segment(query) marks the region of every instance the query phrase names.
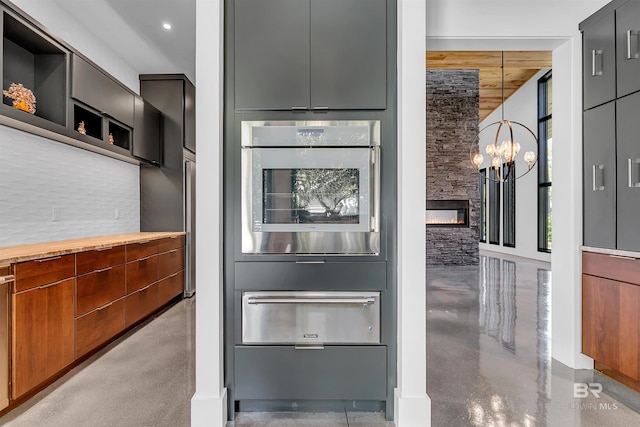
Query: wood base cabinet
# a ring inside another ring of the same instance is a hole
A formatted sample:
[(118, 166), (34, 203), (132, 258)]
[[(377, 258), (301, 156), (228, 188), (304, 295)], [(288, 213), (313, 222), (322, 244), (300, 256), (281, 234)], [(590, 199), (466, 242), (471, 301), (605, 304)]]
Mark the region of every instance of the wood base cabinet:
[(12, 298), (13, 307), (12, 330), (12, 398), (15, 399), (44, 381), (73, 362), (75, 358), (74, 343), (75, 338), (74, 319), (74, 292), (75, 278), (70, 278), (62, 281), (14, 294)]
[(628, 380), (623, 382), (640, 391), (640, 260), (585, 252), (583, 256), (583, 292), (582, 351), (599, 363)]

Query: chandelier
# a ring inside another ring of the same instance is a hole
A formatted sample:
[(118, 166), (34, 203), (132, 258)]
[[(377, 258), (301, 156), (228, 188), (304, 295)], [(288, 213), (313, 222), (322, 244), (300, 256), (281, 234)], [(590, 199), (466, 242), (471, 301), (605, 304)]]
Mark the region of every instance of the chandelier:
[[(502, 95), (501, 112), (501, 120), (489, 124), (480, 130), (477, 142), (472, 143), (470, 151), (470, 159), (479, 174), (482, 169), (493, 169), (495, 173), (495, 178), (487, 177), (491, 181), (503, 182), (509, 179), (517, 179), (527, 174), (535, 165), (537, 161), (537, 149), (538, 141), (536, 135), (524, 124), (511, 120), (505, 119), (504, 110), (504, 52), (501, 52), (501, 69), (502, 73), (501, 90)], [(525, 146), (532, 149), (524, 152), (522, 158), (527, 166), (525, 172), (516, 173), (516, 165), (519, 154), (522, 148), (521, 143), (514, 138), (514, 127), (521, 132), (516, 132)], [(493, 143), (488, 143), (484, 149), (487, 156), (486, 160), (480, 147), (483, 132), (498, 126)], [(529, 143), (525, 145), (525, 140)]]

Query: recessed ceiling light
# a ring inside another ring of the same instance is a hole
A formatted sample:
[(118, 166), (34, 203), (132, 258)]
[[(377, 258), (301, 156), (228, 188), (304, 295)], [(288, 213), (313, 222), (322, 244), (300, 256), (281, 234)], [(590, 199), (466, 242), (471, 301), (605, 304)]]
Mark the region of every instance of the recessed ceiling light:
[(166, 22), (162, 24), (162, 27), (166, 30), (170, 30), (172, 29), (172, 25), (169, 23)]

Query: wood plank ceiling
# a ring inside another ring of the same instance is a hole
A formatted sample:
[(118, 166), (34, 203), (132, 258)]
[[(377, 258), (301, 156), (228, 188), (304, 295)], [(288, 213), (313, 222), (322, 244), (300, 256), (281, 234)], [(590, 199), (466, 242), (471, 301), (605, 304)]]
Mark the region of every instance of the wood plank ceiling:
[[(437, 69), (479, 69), (480, 91), (480, 107), (479, 116), (480, 122), (502, 104), (502, 60), (500, 51), (426, 51), (426, 68)], [(552, 68), (552, 51), (504, 51), (504, 97), (505, 101), (510, 96), (539, 71), (543, 69)]]

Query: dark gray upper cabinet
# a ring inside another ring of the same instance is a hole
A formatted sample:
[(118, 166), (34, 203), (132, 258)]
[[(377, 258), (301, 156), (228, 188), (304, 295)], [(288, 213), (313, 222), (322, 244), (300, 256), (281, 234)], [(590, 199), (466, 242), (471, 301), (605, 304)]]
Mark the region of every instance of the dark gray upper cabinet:
[(160, 111), (144, 100), (140, 97), (135, 97), (135, 113), (134, 134), (132, 152), (133, 155), (154, 164), (159, 165), (161, 161), (161, 123), (162, 119)]
[(640, 143), (638, 133), (638, 117), (640, 109), (640, 92), (617, 100), (617, 169), (618, 173), (617, 188), (617, 248), (623, 250), (640, 251), (640, 189)]
[(311, 108), (326, 107), (333, 109), (386, 109), (386, 0), (311, 0)]
[(617, 74), (617, 96), (620, 97), (631, 93), (640, 90), (640, 2), (635, 1), (631, 1), (618, 8), (616, 12)]
[(583, 63), (584, 109), (588, 109), (612, 100), (616, 98), (615, 25), (615, 13), (611, 12), (589, 26), (583, 29)]
[(600, 106), (584, 112), (583, 167), (584, 245), (603, 248), (616, 248), (616, 135), (615, 101)]
[(128, 126), (132, 127), (134, 123), (134, 95), (127, 90), (108, 76), (75, 54), (72, 57), (71, 96), (89, 106), (99, 111), (104, 115), (115, 119)]
[(162, 164), (174, 168), (182, 168), (183, 147), (194, 153), (196, 149), (195, 130), (195, 88), (186, 76), (179, 74), (155, 74), (151, 75), (140, 75), (140, 93), (143, 98), (157, 108), (162, 113), (163, 119), (164, 158)]
[[(3, 108), (3, 114), (12, 116), (20, 120), (39, 126), (47, 127), (48, 123), (36, 118), (40, 118), (63, 127), (67, 127), (67, 60), (68, 52), (65, 48), (31, 25), (6, 11), (0, 9), (1, 25), (0, 27), (3, 37), (2, 49), (0, 49), (0, 73), (2, 77), (2, 88), (6, 90), (13, 83), (18, 83), (32, 91), (36, 99), (36, 110), (33, 115), (16, 109)], [(6, 105), (12, 105), (12, 100), (4, 96), (2, 102)], [(53, 129), (60, 131), (54, 125)]]
[(387, 62), (386, 39), (387, 33), (386, 0), (236, 0), (234, 4), (235, 108), (240, 110), (351, 109), (386, 109), (386, 74)]
[(293, 106), (308, 108), (310, 100), (309, 84), (310, 74), (310, 60), (309, 55), (310, 37), (309, 24), (310, 0), (235, 0), (235, 105), (237, 109), (291, 110)]

